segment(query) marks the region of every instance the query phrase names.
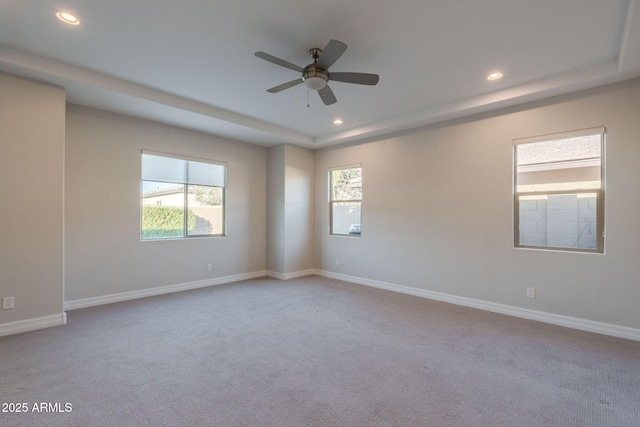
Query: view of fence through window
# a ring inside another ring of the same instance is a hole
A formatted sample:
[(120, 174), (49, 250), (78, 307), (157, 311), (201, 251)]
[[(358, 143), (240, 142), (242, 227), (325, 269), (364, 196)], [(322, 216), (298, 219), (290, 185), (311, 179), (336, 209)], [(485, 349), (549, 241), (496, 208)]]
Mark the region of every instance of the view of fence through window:
[(582, 131), (577, 136), (570, 132), (567, 136), (559, 135), (547, 140), (540, 140), (533, 142), (515, 141), (516, 174), (515, 179), (515, 202), (516, 246), (525, 246), (602, 252), (603, 206), (603, 195), (602, 174), (603, 130), (599, 129)]
[(330, 212), (331, 234), (349, 235), (356, 236), (361, 235), (361, 213), (362, 191), (362, 167), (350, 167), (352, 168), (334, 169), (329, 172), (330, 184)]
[(167, 156), (143, 151), (142, 158), (142, 190), (141, 239), (177, 238), (201, 236), (224, 236), (224, 206), (226, 179), (226, 165), (172, 156)]

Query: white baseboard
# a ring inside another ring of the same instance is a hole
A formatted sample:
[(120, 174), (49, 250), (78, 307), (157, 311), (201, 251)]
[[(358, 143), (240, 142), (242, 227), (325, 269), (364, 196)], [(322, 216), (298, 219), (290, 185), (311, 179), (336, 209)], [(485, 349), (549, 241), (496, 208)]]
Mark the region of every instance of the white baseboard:
[(636, 341), (640, 341), (640, 329), (592, 321), (584, 319), (527, 309), (480, 300), (436, 292), (374, 280), (327, 271), (321, 270), (315, 270), (315, 274), (324, 277), (331, 278), (348, 282), (392, 291), (459, 305), (498, 313), (580, 330), (627, 339)]
[(282, 280), (288, 280), (303, 277), (309, 276), (317, 274), (317, 270), (313, 269), (304, 270), (295, 272), (287, 273), (280, 273), (268, 270), (266, 273), (267, 276)]
[[(66, 311), (111, 303), (177, 292), (245, 280), (267, 276), (282, 280), (286, 280), (313, 275), (318, 275), (324, 277), (425, 298), (493, 312), (600, 334), (612, 336), (640, 342), (640, 329), (610, 324), (507, 305), (431, 291), (386, 282), (315, 269), (310, 269), (291, 273), (280, 273), (272, 271), (262, 271), (161, 287), (69, 301), (65, 302), (64, 307)], [(0, 325), (0, 336), (66, 324), (66, 313), (58, 315), (15, 322)]]
[(62, 311), (62, 313), (54, 315), (28, 319), (24, 320), (0, 324), (0, 336), (5, 336), (47, 328), (66, 324), (66, 313)]
[(267, 276), (265, 271), (258, 271), (256, 272), (241, 274), (179, 284), (133, 291), (75, 300), (65, 301), (64, 306), (66, 311), (84, 308), (106, 304), (160, 295), (206, 287)]

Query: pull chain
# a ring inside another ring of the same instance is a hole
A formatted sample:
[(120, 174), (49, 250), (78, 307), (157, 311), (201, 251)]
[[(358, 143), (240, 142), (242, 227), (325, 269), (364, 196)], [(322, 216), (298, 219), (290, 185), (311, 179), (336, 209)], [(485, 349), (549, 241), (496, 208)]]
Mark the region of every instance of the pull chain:
[(310, 90), (308, 87), (307, 94), (307, 108), (309, 108), (309, 94)]

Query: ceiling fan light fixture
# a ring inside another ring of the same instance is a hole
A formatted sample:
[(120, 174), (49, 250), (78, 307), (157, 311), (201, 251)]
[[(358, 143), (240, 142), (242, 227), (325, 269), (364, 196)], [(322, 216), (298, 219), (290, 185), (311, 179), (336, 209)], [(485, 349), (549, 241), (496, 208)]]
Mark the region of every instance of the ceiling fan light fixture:
[(325, 87), (327, 83), (325, 80), (320, 77), (310, 77), (306, 79), (305, 78), (304, 83), (309, 89), (316, 90), (316, 91), (321, 89)]
[(310, 89), (318, 91), (325, 87), (329, 81), (328, 74), (325, 70), (319, 68), (312, 64), (308, 66), (304, 69), (302, 79), (305, 85)]
[(80, 22), (78, 18), (72, 14), (71, 14), (67, 12), (58, 12), (57, 14), (56, 12), (56, 17), (63, 22), (68, 24), (71, 25), (79, 25)]

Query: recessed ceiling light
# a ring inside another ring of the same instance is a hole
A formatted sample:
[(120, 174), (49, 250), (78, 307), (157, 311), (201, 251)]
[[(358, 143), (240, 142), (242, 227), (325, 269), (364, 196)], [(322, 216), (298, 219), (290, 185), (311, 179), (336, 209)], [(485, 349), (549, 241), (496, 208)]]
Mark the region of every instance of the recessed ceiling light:
[(487, 77), (488, 80), (497, 80), (503, 77), (503, 73), (499, 72), (494, 72), (490, 74)]
[(63, 22), (72, 25), (79, 25), (80, 21), (77, 17), (69, 13), (65, 12), (59, 12), (57, 13), (56, 14), (57, 18), (61, 20)]
[(335, 119), (333, 122), (334, 125), (339, 125), (343, 124), (343, 121), (340, 119)]

